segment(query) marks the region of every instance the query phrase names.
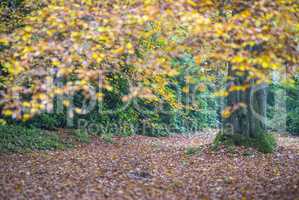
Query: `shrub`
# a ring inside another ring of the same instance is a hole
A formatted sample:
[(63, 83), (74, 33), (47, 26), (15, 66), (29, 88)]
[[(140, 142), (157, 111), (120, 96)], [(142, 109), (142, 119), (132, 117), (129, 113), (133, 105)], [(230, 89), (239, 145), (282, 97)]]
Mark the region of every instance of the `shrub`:
[(31, 150), (40, 150), (57, 149), (64, 148), (64, 144), (60, 140), (57, 134), (43, 131), (39, 129), (29, 129), (25, 127), (19, 126), (5, 125), (0, 126), (0, 152), (21, 152)]
[(34, 118), (24, 124), (29, 127), (31, 127), (48, 130), (56, 130), (54, 129), (65, 127), (65, 116), (62, 114), (43, 113), (34, 117)]

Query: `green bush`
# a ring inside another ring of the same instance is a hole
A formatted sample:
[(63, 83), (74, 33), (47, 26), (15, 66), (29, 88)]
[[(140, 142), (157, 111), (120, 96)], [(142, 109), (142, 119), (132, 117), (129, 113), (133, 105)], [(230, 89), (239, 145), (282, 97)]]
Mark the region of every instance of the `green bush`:
[(64, 148), (64, 143), (60, 141), (60, 140), (57, 134), (43, 131), (39, 129), (30, 129), (25, 127), (19, 126), (6, 125), (2, 125), (0, 128), (0, 152), (21, 152), (31, 150), (42, 150), (55, 149)]
[(66, 121), (65, 123), (65, 118), (66, 116), (62, 114), (47, 113), (43, 113), (34, 117), (34, 118), (24, 124), (29, 127), (31, 127), (48, 130), (54, 130), (58, 128), (62, 128), (65, 127)]
[(239, 134), (235, 134), (229, 135), (219, 132), (213, 142), (213, 149), (217, 150), (221, 144), (227, 147), (230, 147), (235, 145), (238, 146), (252, 147), (263, 153), (271, 153), (275, 150), (277, 146), (276, 141), (273, 135), (271, 134), (265, 133), (261, 133), (255, 138), (247, 137), (243, 135)]

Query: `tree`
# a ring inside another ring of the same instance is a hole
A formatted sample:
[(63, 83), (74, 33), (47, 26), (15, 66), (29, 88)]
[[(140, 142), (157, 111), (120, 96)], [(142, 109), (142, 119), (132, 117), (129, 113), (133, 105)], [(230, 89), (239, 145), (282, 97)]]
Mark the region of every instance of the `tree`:
[[(262, 134), (266, 132), (265, 122), (266, 118), (267, 102), (267, 85), (271, 82), (273, 70), (284, 74), (288, 77), (298, 69), (298, 51), (297, 47), (298, 29), (294, 27), (299, 26), (295, 21), (299, 17), (293, 12), (299, 8), (297, 2), (288, 2), (282, 1), (278, 2), (262, 1), (258, 2), (251, 2), (234, 5), (230, 3), (232, 10), (232, 17), (228, 19), (226, 27), (232, 27), (227, 34), (230, 38), (228, 41), (222, 40), (225, 45), (234, 45), (232, 56), (228, 61), (228, 76), (230, 79), (228, 82), (228, 106), (224, 112), (224, 117), (228, 118), (223, 122), (232, 128), (232, 133), (251, 138), (260, 138)], [(292, 66), (287, 72), (286, 66)]]
[[(262, 123), (255, 117), (252, 106), (260, 116), (265, 116), (265, 103), (266, 93), (265, 89), (255, 90), (271, 82), (271, 72), (276, 71), (280, 73), (285, 73), (286, 65), (290, 66), (287, 71), (290, 75), (298, 70), (299, 57), (298, 52), (298, 42), (299, 28), (298, 17), (299, 5), (297, 0), (286, 1), (282, 0), (273, 2), (269, 0), (252, 1), (172, 0), (135, 0), (131, 1), (113, 0), (83, 1), (43, 0), (43, 8), (32, 13), (25, 21), (25, 26), (9, 34), (3, 34), (0, 38), (2, 45), (9, 46), (8, 50), (1, 54), (1, 62), (9, 75), (5, 79), (6, 88), (3, 93), (4, 114), (20, 119), (27, 119), (43, 110), (52, 108), (52, 99), (58, 95), (70, 95), (78, 91), (84, 92), (88, 98), (90, 85), (96, 85), (97, 97), (100, 101), (102, 97), (101, 89), (113, 90), (107, 73), (110, 71), (127, 72), (133, 81), (130, 93), (124, 97), (124, 101), (136, 97), (146, 98), (150, 101), (156, 101), (161, 97), (174, 106), (180, 107), (175, 101), (174, 97), (164, 89), (169, 82), (170, 78), (178, 73), (177, 69), (170, 64), (172, 60), (186, 52), (193, 55), (197, 65), (203, 69), (202, 77), (214, 77), (213, 70), (226, 74), (227, 87), (217, 93), (221, 96), (228, 96), (227, 105), (223, 112), (225, 123), (230, 123), (235, 133), (254, 138), (258, 129), (263, 129)], [(62, 81), (63, 85), (55, 83)], [(203, 68), (203, 63), (207, 63)]]

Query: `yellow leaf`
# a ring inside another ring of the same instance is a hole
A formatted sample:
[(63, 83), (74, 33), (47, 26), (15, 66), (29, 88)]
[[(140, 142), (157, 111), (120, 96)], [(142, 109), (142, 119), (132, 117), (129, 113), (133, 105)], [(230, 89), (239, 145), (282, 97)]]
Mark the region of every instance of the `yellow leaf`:
[(60, 88), (55, 88), (54, 91), (55, 94), (59, 95), (63, 94), (63, 90)]
[(240, 63), (244, 61), (245, 59), (245, 58), (240, 56), (236, 56), (232, 58), (231, 61), (231, 62), (236, 63)]
[(0, 119), (0, 125), (6, 125), (6, 121), (4, 119)]
[(27, 26), (23, 29), (27, 32), (32, 32), (32, 27), (31, 26)]
[(197, 6), (197, 5), (194, 1), (190, 0), (187, 0), (187, 3), (192, 6)]
[(80, 108), (75, 108), (75, 112), (79, 114), (83, 112), (82, 111)]
[(134, 51), (132, 43), (128, 42), (130, 43), (127, 43), (126, 47), (129, 53), (132, 54), (134, 53)]
[(24, 107), (30, 107), (32, 105), (28, 102), (23, 102), (22, 105)]
[(70, 106), (70, 101), (66, 100), (64, 100), (63, 103), (63, 105), (67, 107)]
[(195, 56), (194, 59), (196, 64), (199, 65), (201, 64), (201, 58), (198, 54), (198, 56)]
[(230, 92), (237, 91), (242, 91), (246, 89), (246, 87), (244, 86), (234, 85), (230, 87), (229, 90)]
[(228, 96), (229, 93), (225, 90), (221, 90), (219, 91), (214, 93), (215, 96), (220, 97), (224, 97)]
[(120, 48), (112, 50), (111, 52), (114, 54), (120, 54), (124, 52), (124, 51), (123, 47), (120, 47)]
[(93, 53), (92, 56), (93, 59), (96, 60), (97, 63), (99, 63), (103, 61), (104, 55), (103, 54)]
[(187, 87), (183, 87), (182, 90), (184, 93), (189, 93), (189, 88)]
[(31, 34), (27, 33), (26, 33), (22, 36), (22, 40), (27, 41), (31, 38)]
[(222, 117), (225, 118), (229, 118), (231, 116), (231, 112), (229, 107), (227, 108), (225, 108), (222, 113)]
[(43, 100), (47, 99), (47, 95), (43, 93), (41, 93), (37, 95), (37, 98), (41, 100)]
[(4, 110), (3, 113), (3, 115), (8, 116), (12, 116), (13, 114), (14, 113), (10, 110)]
[(31, 117), (31, 115), (29, 114), (24, 114), (22, 120), (24, 121), (28, 121)]
[(52, 61), (53, 66), (56, 66), (57, 67), (61, 65), (61, 63), (57, 60), (53, 60), (55, 61)]
[(179, 72), (177, 70), (173, 69), (171, 69), (168, 73), (168, 75), (172, 77), (173, 76), (175, 76), (179, 74)]
[(0, 37), (0, 44), (3, 45), (9, 45), (9, 43), (8, 39), (4, 37)]

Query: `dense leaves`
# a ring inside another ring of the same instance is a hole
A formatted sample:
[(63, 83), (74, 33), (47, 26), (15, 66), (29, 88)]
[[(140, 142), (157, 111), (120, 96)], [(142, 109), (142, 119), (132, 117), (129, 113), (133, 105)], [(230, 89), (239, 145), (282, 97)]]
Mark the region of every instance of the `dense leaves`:
[[(137, 96), (152, 101), (156, 101), (162, 97), (174, 107), (178, 108), (183, 105), (176, 104), (173, 95), (166, 90), (165, 86), (170, 82), (169, 78), (177, 74), (178, 70), (171, 65), (172, 59), (188, 52), (195, 56), (196, 63), (200, 64), (208, 59), (209, 64), (203, 68), (203, 76), (209, 76), (208, 70), (227, 71), (227, 63), (231, 63), (238, 76), (244, 76), (247, 80), (241, 85), (230, 85), (226, 91), (220, 91), (219, 95), (224, 96), (233, 91), (247, 90), (253, 84), (259, 84), (270, 81), (272, 71), (290, 74), (296, 72), (298, 65), (298, 35), (299, 31), (298, 16), (298, 4), (296, 0), (288, 1), (241, 1), (223, 2), (181, 0), (177, 1), (167, 0), (163, 1), (151, 0), (119, 1), (80, 1), (74, 0), (68, 1), (44, 0), (42, 8), (34, 12), (24, 20), (24, 27), (17, 30), (10, 34), (1, 35), (1, 45), (10, 46), (9, 50), (1, 54), (1, 62), (9, 75), (5, 79), (5, 88), (2, 102), (5, 106), (3, 114), (21, 119), (27, 119), (43, 110), (51, 110), (53, 98), (58, 95), (72, 95), (78, 91), (83, 91), (87, 97), (93, 96), (90, 92), (90, 86), (95, 85), (96, 99), (101, 100), (103, 96), (102, 89), (113, 90), (108, 74), (113, 71), (121, 72), (125, 70), (132, 81), (129, 93), (123, 96), (125, 101)], [(226, 109), (223, 115), (227, 118), (233, 110), (238, 109), (240, 104)], [(226, 77), (231, 79), (236, 77)]]

